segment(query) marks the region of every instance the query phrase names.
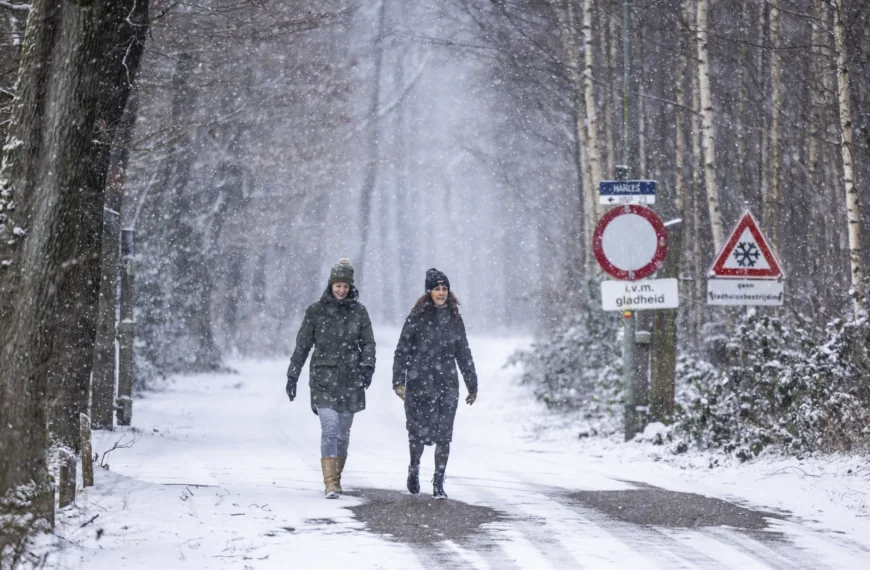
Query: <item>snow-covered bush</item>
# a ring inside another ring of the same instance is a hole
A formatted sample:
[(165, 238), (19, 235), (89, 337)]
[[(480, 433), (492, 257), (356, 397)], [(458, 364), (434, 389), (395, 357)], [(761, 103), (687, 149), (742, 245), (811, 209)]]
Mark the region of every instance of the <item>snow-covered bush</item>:
[(513, 354), (511, 362), (523, 365), (522, 381), (533, 386), (535, 395), (550, 408), (562, 408), (579, 412), (592, 429), (600, 433), (609, 433), (619, 429), (622, 403), (622, 362), (619, 338), (620, 322), (617, 314), (600, 311), (599, 287), (593, 283), (584, 292), (580, 306), (573, 309), (547, 339), (536, 343), (529, 349)]
[(849, 450), (870, 444), (870, 390), (866, 381), (870, 372), (870, 327), (865, 317), (855, 321), (833, 321), (819, 336), (803, 326), (789, 327), (776, 317), (751, 311), (742, 321), (727, 343), (727, 366), (718, 370), (702, 359), (682, 355), (678, 365), (678, 388), (677, 431), (704, 448), (720, 448), (745, 460), (755, 456), (768, 446), (774, 445), (788, 452)]

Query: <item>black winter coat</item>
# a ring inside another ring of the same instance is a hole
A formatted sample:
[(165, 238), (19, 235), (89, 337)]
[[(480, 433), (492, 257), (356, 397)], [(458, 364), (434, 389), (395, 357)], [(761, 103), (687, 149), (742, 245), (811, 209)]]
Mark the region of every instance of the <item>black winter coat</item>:
[(469, 393), (477, 393), (477, 377), (462, 317), (447, 307), (437, 307), (430, 305), (420, 313), (412, 311), (404, 324), (394, 356), (393, 371), (393, 387), (405, 386), (405, 402), (406, 424), (409, 440), (426, 444), (445, 443), (452, 441), (453, 424), (458, 405), (459, 392), (457, 363), (462, 374)]
[(314, 347), (314, 353), (311, 359), (309, 379), (312, 409), (319, 407), (331, 408), (339, 412), (358, 412), (365, 409), (365, 390), (361, 382), (361, 367), (375, 367), (376, 348), (370, 318), (364, 306), (357, 301), (358, 293), (354, 287), (343, 301), (335, 300), (328, 287), (319, 300), (308, 307), (296, 339), (296, 345), (287, 373), (288, 377), (298, 378), (310, 351)]

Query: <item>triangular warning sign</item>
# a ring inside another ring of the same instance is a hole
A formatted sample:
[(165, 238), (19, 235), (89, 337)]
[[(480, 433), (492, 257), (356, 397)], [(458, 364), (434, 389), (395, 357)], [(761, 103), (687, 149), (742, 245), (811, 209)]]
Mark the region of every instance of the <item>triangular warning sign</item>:
[(709, 276), (723, 278), (777, 279), (785, 277), (782, 267), (774, 252), (761, 232), (757, 221), (748, 209), (738, 222), (722, 249), (718, 254), (709, 272)]

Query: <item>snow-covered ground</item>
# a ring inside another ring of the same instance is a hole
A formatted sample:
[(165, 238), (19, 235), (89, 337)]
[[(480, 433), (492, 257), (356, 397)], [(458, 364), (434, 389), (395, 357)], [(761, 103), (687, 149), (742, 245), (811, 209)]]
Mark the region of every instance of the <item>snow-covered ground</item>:
[[(845, 457), (762, 461), (709, 467), (712, 456), (699, 454), (671, 455), (665, 446), (579, 438), (564, 417), (546, 412), (516, 380), (517, 371), (501, 367), (522, 339), (470, 338), (480, 377), (480, 396), (473, 408), (460, 404), (446, 486), (450, 501), (431, 501), (432, 450), (427, 447), (421, 478), (424, 494), (411, 498), (404, 489), (407, 453), (402, 405), (390, 388), (390, 372), (397, 331), (380, 329), (376, 376), (368, 394), (368, 410), (356, 416), (343, 486), (350, 493), (335, 501), (323, 499), (319, 457), (319, 422), (308, 406), (307, 378), (301, 378), (299, 397), (291, 405), (284, 394), (285, 361), (231, 363), (239, 374), (177, 378), (165, 391), (147, 394), (134, 403), (134, 430), (95, 433), (94, 448), (100, 455), (120, 440), (135, 443), (107, 454), (108, 470), (98, 469), (96, 486), (80, 494), (75, 505), (60, 515), (57, 530), (62, 547), (51, 559), (52, 568), (122, 569), (455, 568), (870, 568), (870, 467), (867, 460)], [(363, 508), (377, 499), (387, 505), (384, 517)], [(738, 528), (741, 518), (766, 524)]]

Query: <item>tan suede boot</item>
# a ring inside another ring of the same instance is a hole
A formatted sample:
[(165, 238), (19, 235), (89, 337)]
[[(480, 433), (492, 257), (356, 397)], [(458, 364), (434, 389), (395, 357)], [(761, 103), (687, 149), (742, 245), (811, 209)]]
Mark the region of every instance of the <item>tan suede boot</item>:
[(321, 464), (325, 487), (325, 491), (324, 491), (326, 498), (331, 499), (337, 498), (341, 492), (341, 490), (337, 483), (338, 479), (337, 474), (337, 457), (325, 457), (321, 459)]
[(337, 456), (337, 475), (336, 484), (338, 487), (338, 493), (343, 494), (343, 490), (341, 486), (341, 481), (342, 473), (348, 456)]

